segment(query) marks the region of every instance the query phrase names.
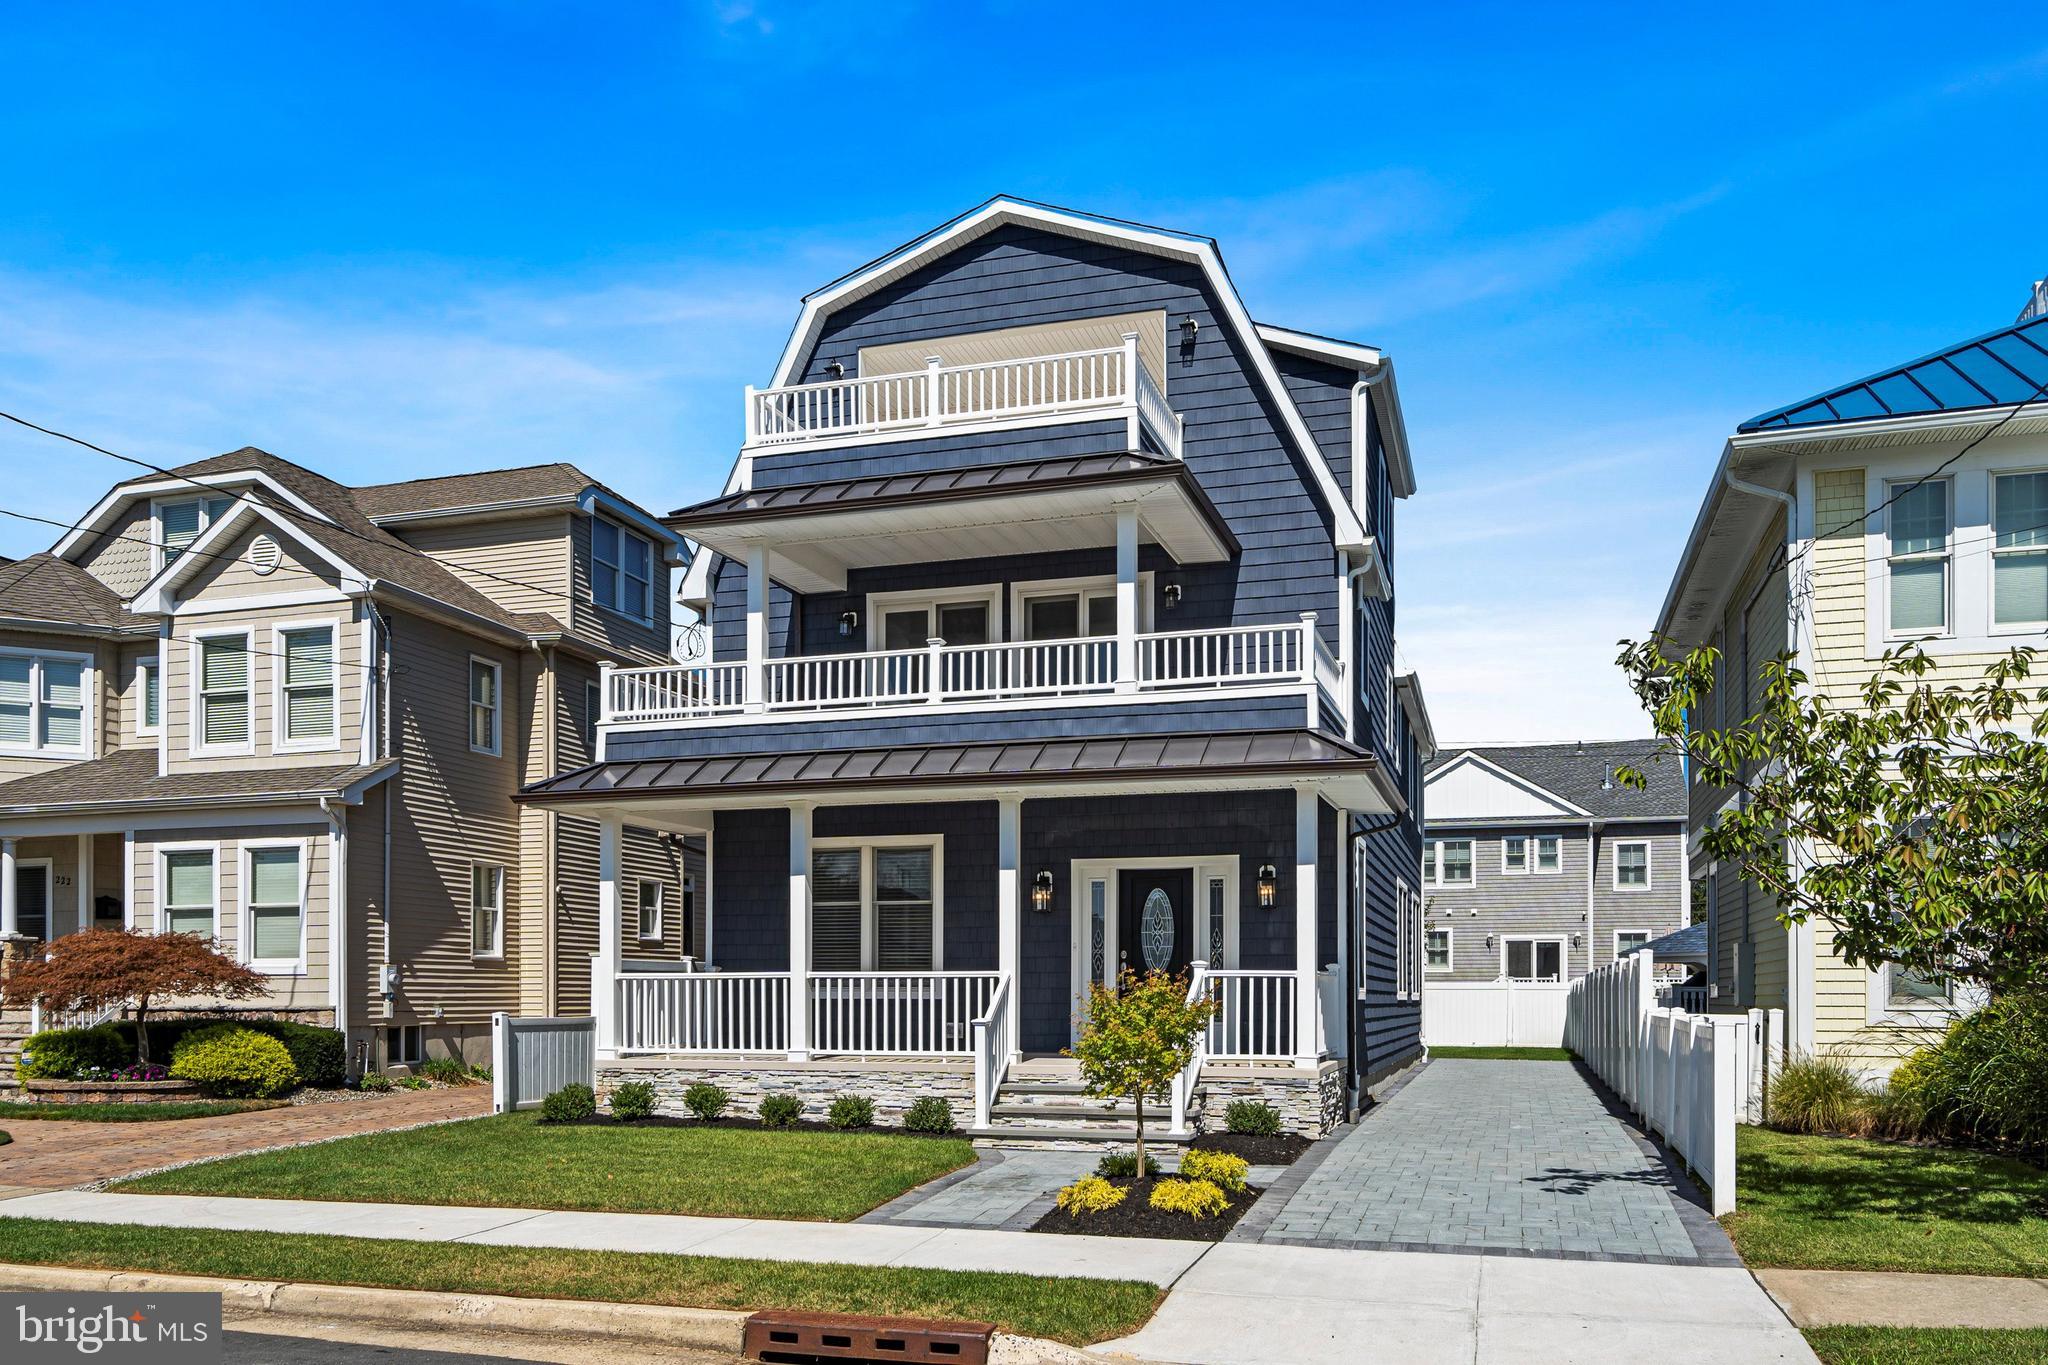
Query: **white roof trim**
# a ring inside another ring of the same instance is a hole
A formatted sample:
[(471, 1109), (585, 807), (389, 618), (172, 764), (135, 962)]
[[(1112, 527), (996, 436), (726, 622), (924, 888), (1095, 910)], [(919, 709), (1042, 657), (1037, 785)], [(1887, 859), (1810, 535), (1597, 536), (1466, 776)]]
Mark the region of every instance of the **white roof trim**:
[(648, 514), (620, 498), (592, 484), (576, 498), (576, 507), (586, 514), (599, 511), (613, 519), (630, 523), (637, 531), (654, 539), (667, 548), (666, 562), (678, 563), (685, 544), (681, 537)]
[(244, 496), (223, 516), (137, 592), (127, 605), (128, 610), (140, 613), (174, 614), (179, 601), (175, 588), (215, 559), (219, 544), (240, 533), (242, 527), (251, 520), (260, 521), (282, 532), (293, 545), (333, 569), (341, 580), (341, 592), (350, 594), (370, 591), (373, 578), (340, 557), (269, 508)]
[(1379, 348), (1261, 323), (1255, 326), (1259, 338), (1270, 347), (1358, 370), (1372, 369), (1386, 358)]
[(1489, 772), (1504, 781), (1530, 794), (1551, 802), (1582, 817), (1591, 818), (1591, 812), (1525, 777), (1501, 766), (1473, 750), (1466, 750), (1425, 777), (1425, 790), (1439, 779), (1464, 766), (1475, 765)]
[(332, 524), (332, 519), (264, 472), (252, 468), (199, 475), (177, 475), (120, 484), (108, 492), (73, 530), (67, 533), (53, 549), (52, 554), (63, 559), (108, 528), (129, 502), (168, 493), (197, 493), (203, 488), (231, 492), (240, 485), (252, 482), (312, 519)]
[(1396, 677), (1396, 689), (1425, 761), (1434, 756), (1437, 749), (1437, 740), (1426, 707), (1418, 674), (1412, 672)]

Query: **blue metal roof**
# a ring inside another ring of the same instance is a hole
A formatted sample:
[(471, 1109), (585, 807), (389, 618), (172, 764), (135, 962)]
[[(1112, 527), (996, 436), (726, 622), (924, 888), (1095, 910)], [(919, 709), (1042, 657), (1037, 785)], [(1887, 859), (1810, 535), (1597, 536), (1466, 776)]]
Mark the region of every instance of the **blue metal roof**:
[(2048, 383), (2048, 316), (2018, 323), (1746, 421), (1737, 429), (1741, 432), (1805, 427), (1894, 416), (1920, 415), (2023, 403), (2041, 396)]

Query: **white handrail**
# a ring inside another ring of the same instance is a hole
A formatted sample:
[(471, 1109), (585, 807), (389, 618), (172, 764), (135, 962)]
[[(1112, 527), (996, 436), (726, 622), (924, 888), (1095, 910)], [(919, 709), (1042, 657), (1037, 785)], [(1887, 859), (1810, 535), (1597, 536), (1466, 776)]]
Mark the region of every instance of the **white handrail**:
[[(1207, 1059), (1209, 1031), (1205, 1028), (1195, 1039), (1189, 1063), (1175, 1079), (1170, 1089), (1171, 1134), (1179, 1136), (1189, 1133), (1188, 1113), (1203, 1065)], [(1191, 965), (1190, 982), (1186, 1002), (1191, 1005), (1208, 997), (1209, 990), (1209, 969), (1206, 961), (1196, 960)]]
[(1139, 686), (1146, 690), (1304, 681), (1308, 673), (1304, 642), (1314, 631), (1299, 621), (1144, 634), (1137, 636)]
[(930, 694), (928, 651), (918, 649), (845, 654), (783, 656), (767, 660), (763, 666), (766, 709), (814, 709), (895, 704), (924, 698)]
[(605, 677), (607, 684), (601, 695), (603, 721), (609, 722), (690, 717), (734, 713), (745, 709), (745, 664), (740, 662), (658, 666), (606, 670)]
[(1218, 969), (1206, 972), (1207, 984), (1219, 1007), (1207, 1030), (1206, 1045), (1210, 1060), (1237, 1060), (1295, 1059), (1295, 995), (1300, 983), (1296, 973), (1277, 970)]
[(768, 1053), (788, 1051), (790, 973), (692, 972), (681, 973), (622, 972), (614, 982), (618, 1003), (616, 1026), (617, 1051), (667, 1053)]
[(974, 1127), (986, 1130), (990, 1125), (993, 1104), (1007, 1070), (1011, 1048), (1008, 1023), (1008, 998), (1011, 988), (1009, 976), (1000, 977), (985, 1010), (972, 1021), (974, 1061)]
[(984, 1012), (1002, 977), (997, 972), (831, 972), (810, 974), (808, 990), (811, 1047), (815, 1053), (852, 1055), (965, 1056), (972, 1054), (972, 1022)]

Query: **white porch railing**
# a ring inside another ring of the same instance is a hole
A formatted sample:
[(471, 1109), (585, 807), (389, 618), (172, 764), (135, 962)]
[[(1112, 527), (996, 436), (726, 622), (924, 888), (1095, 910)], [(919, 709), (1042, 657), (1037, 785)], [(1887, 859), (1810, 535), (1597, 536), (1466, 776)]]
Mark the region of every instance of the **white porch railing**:
[(1205, 985), (1220, 1007), (1208, 1026), (1205, 1049), (1208, 1060), (1231, 1061), (1294, 1059), (1302, 1054), (1296, 1044), (1296, 996), (1300, 980), (1293, 972), (1231, 969), (1218, 969), (1205, 972)]
[(809, 983), (811, 1049), (815, 1052), (846, 1055), (966, 1057), (972, 1054), (972, 1024), (987, 1011), (1001, 977), (997, 972), (934, 972), (912, 973), (848, 972), (810, 974)]
[(705, 972), (671, 973), (631, 972), (618, 976), (617, 1050), (623, 1052), (697, 1053), (766, 1053), (787, 1051), (789, 1036), (789, 974)]
[(745, 439), (748, 446), (776, 445), (896, 432), (912, 432), (1009, 418), (1097, 411), (1132, 410), (1172, 455), (1180, 454), (1182, 425), (1153, 376), (1139, 358), (1136, 334), (1128, 334), (1121, 346), (945, 367), (932, 357), (922, 370), (746, 390)]
[(50, 1030), (91, 1028), (118, 1018), (126, 1007), (125, 1003), (112, 1004), (93, 1010), (67, 1011), (46, 1011), (39, 1000), (32, 1000), (30, 1007), (30, 1034)]
[(924, 649), (778, 657), (762, 661), (759, 702), (748, 697), (745, 663), (729, 662), (605, 670), (601, 722), (696, 721), (747, 713), (813, 713), (891, 706), (970, 706), (996, 700), (1119, 693), (1165, 694), (1245, 687), (1318, 687), (1334, 702), (1343, 696), (1336, 663), (1316, 633), (1314, 615), (1306, 612), (1298, 621), (1136, 635), (1135, 677), (1120, 680), (1114, 637), (964, 645), (928, 644)]
[(992, 1107), (1005, 1075), (1012, 1050), (1008, 1017), (1009, 977), (1001, 976), (985, 1008), (971, 1023), (974, 1061), (974, 1126), (978, 1129), (990, 1128)]

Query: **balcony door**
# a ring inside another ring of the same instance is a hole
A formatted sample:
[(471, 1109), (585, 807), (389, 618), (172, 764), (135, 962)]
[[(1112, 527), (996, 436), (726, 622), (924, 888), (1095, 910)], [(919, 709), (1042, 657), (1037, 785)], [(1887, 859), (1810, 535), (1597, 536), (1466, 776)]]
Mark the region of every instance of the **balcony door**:
[(974, 597), (949, 600), (937, 598), (875, 598), (869, 647), (888, 651), (922, 649), (932, 637), (943, 638), (948, 645), (982, 645), (993, 640), (994, 603), (985, 589)]

